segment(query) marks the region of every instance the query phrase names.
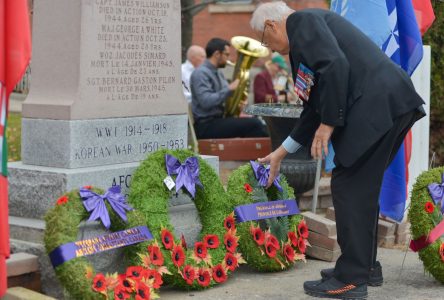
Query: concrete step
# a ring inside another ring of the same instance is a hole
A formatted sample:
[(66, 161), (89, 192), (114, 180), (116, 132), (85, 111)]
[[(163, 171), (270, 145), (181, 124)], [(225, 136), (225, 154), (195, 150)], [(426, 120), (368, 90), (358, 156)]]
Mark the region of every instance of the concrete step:
[(306, 222), (309, 229), (310, 230), (316, 232), (320, 234), (328, 237), (332, 237), (336, 236), (336, 223), (320, 215), (315, 214), (311, 212), (304, 212), (302, 214)]
[(64, 295), (63, 290), (56, 276), (53, 268), (47, 255), (43, 244), (14, 239), (10, 238), (11, 253), (18, 253), (23, 252), (27, 253), (32, 254), (38, 257), (39, 265), (41, 272), (40, 274), (41, 280), (42, 291), (46, 294), (51, 296), (57, 299), (63, 299)]
[(17, 276), (25, 274), (39, 271), (39, 265), (37, 256), (29, 253), (19, 252), (21, 253), (15, 253), (11, 254), (10, 258), (6, 260), (7, 270), (7, 276), (10, 277)]
[(45, 222), (43, 220), (37, 219), (26, 218), (13, 216), (9, 216), (10, 236), (13, 239), (21, 240), (34, 243), (43, 243), (43, 238), (45, 226)]
[(313, 245), (328, 249), (333, 251), (337, 250), (341, 250), (337, 242), (337, 237), (335, 236), (330, 237), (311, 231), (309, 231), (309, 235), (308, 240), (311, 245)]
[[(333, 205), (332, 200), (330, 184), (331, 178), (329, 177), (322, 177), (320, 180), (318, 194), (318, 199), (316, 209), (325, 209)], [(313, 194), (313, 189), (300, 195), (298, 199), (299, 209), (303, 211), (312, 209)]]
[(8, 289), (5, 295), (2, 299), (3, 300), (54, 300), (57, 298), (53, 298), (22, 287), (13, 287)]
[(6, 260), (7, 268), (7, 280), (9, 288), (14, 287), (24, 287), (33, 291), (40, 292), (42, 288), (41, 283), (41, 279), (38, 258), (36, 255), (25, 253), (13, 253), (10, 258)]
[(310, 246), (312, 247), (307, 247), (306, 251), (306, 255), (310, 257), (319, 259), (325, 261), (333, 262), (337, 260), (342, 252), (338, 249), (339, 250), (331, 250), (314, 245)]

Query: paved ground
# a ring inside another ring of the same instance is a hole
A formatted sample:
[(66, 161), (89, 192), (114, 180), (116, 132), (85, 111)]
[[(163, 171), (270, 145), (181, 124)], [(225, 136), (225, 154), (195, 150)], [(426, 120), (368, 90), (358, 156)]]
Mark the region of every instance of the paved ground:
[[(228, 300), (235, 299), (239, 300), (268, 299), (278, 300), (297, 299), (315, 299), (304, 294), (302, 286), (305, 280), (320, 279), (319, 270), (333, 266), (334, 264), (315, 260), (308, 260), (306, 264), (299, 264), (293, 269), (278, 273), (258, 273), (244, 266), (233, 274), (226, 283), (209, 290), (198, 292), (190, 292), (178, 291), (167, 288), (163, 288), (160, 292), (161, 300), (220, 300)], [(422, 263), (416, 253), (408, 252), (403, 266), (404, 252), (399, 250), (379, 249), (379, 258), (383, 267), (384, 283), (383, 287), (369, 287), (369, 299), (382, 299), (386, 300), (393, 299), (421, 300), (444, 299), (444, 285), (440, 284), (431, 276), (424, 274)]]

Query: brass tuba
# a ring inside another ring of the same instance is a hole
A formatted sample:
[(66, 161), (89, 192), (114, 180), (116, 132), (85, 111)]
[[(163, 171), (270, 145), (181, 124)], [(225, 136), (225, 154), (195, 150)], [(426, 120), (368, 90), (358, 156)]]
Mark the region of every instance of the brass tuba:
[(262, 46), (260, 42), (251, 38), (243, 36), (236, 36), (231, 39), (231, 44), (238, 52), (238, 56), (234, 68), (232, 79), (233, 81), (239, 78), (239, 84), (237, 88), (226, 102), (225, 107), (225, 117), (237, 117), (240, 113), (240, 104), (248, 95), (250, 69), (257, 58), (268, 56), (269, 51), (266, 47)]

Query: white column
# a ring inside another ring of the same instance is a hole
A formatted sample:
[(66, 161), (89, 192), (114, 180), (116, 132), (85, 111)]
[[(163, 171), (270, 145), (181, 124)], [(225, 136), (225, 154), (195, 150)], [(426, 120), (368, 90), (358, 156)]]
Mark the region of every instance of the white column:
[(409, 181), (408, 183), (409, 197), (407, 201), (407, 206), (410, 202), (410, 193), (417, 177), (429, 168), (429, 150), (430, 116), (430, 90), (431, 68), (431, 50), (430, 46), (424, 46), (424, 55), (420, 64), (411, 77), (416, 90), (425, 102), (424, 108), (427, 114), (427, 116), (416, 122), (412, 129), (412, 154), (409, 166)]

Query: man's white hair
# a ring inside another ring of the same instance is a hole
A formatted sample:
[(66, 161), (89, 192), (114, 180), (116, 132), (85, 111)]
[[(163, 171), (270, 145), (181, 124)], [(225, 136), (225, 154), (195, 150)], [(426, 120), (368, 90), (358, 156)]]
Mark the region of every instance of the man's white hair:
[(253, 30), (259, 31), (263, 31), (264, 27), (264, 21), (268, 20), (280, 22), (286, 17), (295, 11), (287, 6), (287, 4), (282, 1), (275, 1), (271, 2), (260, 4), (254, 12), (251, 19), (250, 24)]

